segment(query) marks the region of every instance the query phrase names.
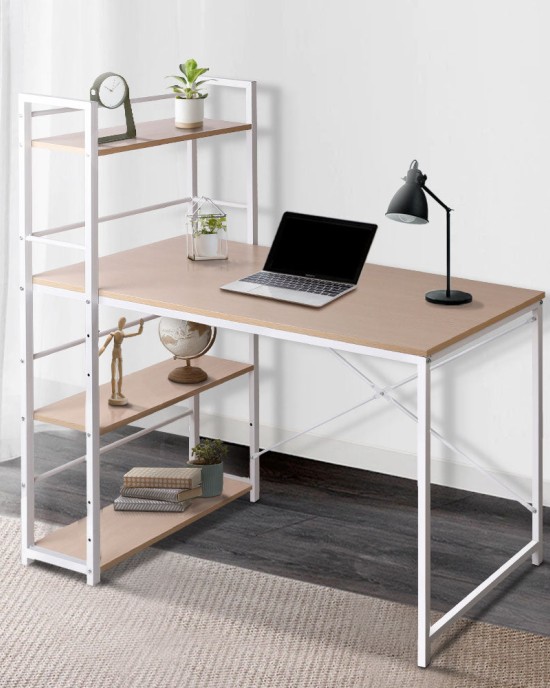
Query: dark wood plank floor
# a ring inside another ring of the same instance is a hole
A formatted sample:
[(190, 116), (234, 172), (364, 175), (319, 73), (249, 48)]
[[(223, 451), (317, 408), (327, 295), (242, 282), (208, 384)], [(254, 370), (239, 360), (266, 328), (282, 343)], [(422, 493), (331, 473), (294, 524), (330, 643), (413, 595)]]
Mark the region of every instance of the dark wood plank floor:
[[(416, 485), (414, 481), (271, 453), (262, 457), (261, 500), (253, 505), (245, 497), (157, 544), (158, 548), (410, 604), (416, 604)], [(446, 611), (530, 540), (530, 514), (515, 502), (434, 486), (432, 491), (433, 525), (433, 609)], [(550, 636), (550, 564), (534, 567), (527, 562), (470, 613), (469, 617)], [(103, 505), (109, 504), (118, 493), (123, 473), (134, 465), (179, 465), (187, 452), (187, 439), (158, 431), (108, 454), (102, 462), (101, 490)], [(80, 465), (38, 485), (36, 518), (60, 524), (68, 523), (84, 515), (84, 465)], [(69, 431), (52, 431), (37, 433), (37, 473), (84, 453), (83, 434)], [(0, 514), (19, 514), (19, 460), (0, 464)], [(247, 448), (232, 445), (225, 470), (245, 476), (248, 467)], [(129, 434), (128, 428), (108, 435), (110, 441)], [(550, 509), (545, 512), (546, 530), (550, 525)]]

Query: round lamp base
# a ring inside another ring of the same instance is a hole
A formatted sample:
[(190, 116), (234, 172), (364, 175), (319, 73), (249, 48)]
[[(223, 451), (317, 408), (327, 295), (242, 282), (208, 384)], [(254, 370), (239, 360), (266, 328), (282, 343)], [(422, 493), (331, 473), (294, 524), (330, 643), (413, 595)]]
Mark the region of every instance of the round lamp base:
[(473, 302), (472, 301), (472, 295), (465, 292), (455, 290), (451, 290), (447, 296), (447, 290), (436, 290), (426, 293), (425, 297), (428, 302), (443, 305), (461, 305)]
[(194, 384), (205, 381), (208, 376), (205, 371), (198, 367), (188, 365), (176, 368), (169, 373), (168, 379), (177, 383), (188, 384)]

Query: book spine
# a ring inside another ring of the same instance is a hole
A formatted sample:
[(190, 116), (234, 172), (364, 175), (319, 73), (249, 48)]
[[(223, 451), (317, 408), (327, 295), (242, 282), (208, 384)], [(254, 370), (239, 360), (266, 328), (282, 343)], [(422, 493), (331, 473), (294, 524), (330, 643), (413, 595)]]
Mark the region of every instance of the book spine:
[(131, 488), (122, 486), (121, 491), (121, 496), (132, 498), (156, 500), (176, 503), (197, 497), (202, 495), (202, 487), (182, 490), (168, 488)]
[(135, 488), (157, 488), (180, 489), (190, 489), (195, 486), (192, 479), (184, 478), (170, 478), (148, 477), (127, 477), (125, 476), (123, 480), (124, 487)]
[(183, 512), (189, 506), (190, 502), (166, 502), (155, 500), (138, 499), (130, 498), (120, 497), (114, 500), (114, 511), (136, 511), (159, 512)]

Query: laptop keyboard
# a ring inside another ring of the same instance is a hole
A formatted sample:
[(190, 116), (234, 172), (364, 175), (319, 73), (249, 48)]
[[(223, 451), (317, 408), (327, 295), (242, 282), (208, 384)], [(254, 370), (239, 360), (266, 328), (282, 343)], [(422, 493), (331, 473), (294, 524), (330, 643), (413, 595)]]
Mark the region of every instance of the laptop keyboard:
[(337, 296), (354, 285), (327, 281), (319, 279), (277, 273), (259, 272), (242, 279), (239, 281), (252, 282), (264, 285), (284, 288), (304, 292), (329, 296)]

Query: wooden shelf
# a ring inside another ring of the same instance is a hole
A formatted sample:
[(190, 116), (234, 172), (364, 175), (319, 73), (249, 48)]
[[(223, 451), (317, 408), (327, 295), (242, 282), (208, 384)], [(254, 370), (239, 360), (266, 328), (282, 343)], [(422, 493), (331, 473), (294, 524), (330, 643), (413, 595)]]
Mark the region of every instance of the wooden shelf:
[[(137, 136), (133, 139), (118, 141), (100, 145), (98, 149), (98, 155), (101, 156), (158, 146), (173, 143), (249, 130), (251, 129), (251, 124), (218, 120), (204, 119), (203, 126), (193, 129), (180, 129), (175, 127), (174, 119), (166, 119), (146, 122), (136, 123)], [(31, 143), (33, 147), (67, 151), (84, 154), (84, 132), (79, 132), (45, 138), (35, 139)], [(119, 127), (100, 130), (99, 135), (104, 136), (123, 132), (123, 128)]]
[[(111, 394), (111, 382), (100, 386), (100, 434), (105, 434), (185, 399), (249, 372), (253, 369), (253, 365), (209, 356), (205, 356), (195, 360), (194, 364), (204, 369), (208, 374), (207, 380), (198, 384), (179, 384), (168, 380), (168, 373), (173, 369), (182, 365), (183, 361), (168, 360), (128, 375), (124, 376), (123, 391), (130, 402), (127, 406), (117, 407), (108, 405), (108, 399)], [(85, 391), (37, 409), (34, 414), (35, 420), (82, 431), (85, 431)]]
[[(101, 572), (106, 570), (162, 539), (200, 519), (250, 491), (251, 487), (247, 482), (225, 477), (223, 493), (218, 497), (194, 499), (191, 505), (186, 511), (178, 513), (132, 512), (115, 511), (112, 505), (101, 510), (100, 523), (101, 552), (100, 556)], [(69, 525), (58, 529), (36, 542), (37, 546), (44, 547), (58, 553), (86, 560), (86, 517)]]

